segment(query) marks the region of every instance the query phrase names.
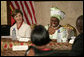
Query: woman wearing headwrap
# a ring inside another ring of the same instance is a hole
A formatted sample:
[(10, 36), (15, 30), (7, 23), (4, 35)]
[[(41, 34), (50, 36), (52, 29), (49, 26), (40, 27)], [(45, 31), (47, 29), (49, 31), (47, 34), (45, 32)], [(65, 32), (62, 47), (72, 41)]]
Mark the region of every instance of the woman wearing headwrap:
[(57, 8), (51, 8), (51, 14), (50, 25), (44, 27), (48, 30), (51, 40), (52, 39), (53, 41), (53, 39), (57, 41), (58, 42), (67, 42), (67, 31), (68, 30), (64, 29), (64, 27), (63, 27), (58, 23), (60, 23), (60, 19), (61, 21), (64, 17), (65, 15), (66, 14)]

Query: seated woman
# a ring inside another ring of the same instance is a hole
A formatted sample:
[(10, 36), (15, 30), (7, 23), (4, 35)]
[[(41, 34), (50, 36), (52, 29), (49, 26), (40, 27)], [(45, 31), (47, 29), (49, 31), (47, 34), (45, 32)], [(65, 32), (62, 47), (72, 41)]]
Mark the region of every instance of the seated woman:
[(61, 22), (59, 21), (63, 19), (65, 14), (60, 10), (56, 8), (51, 8), (51, 14), (50, 25), (44, 27), (48, 30), (50, 37), (50, 39), (55, 40), (57, 40), (57, 42), (67, 42), (67, 30), (59, 24)]
[[(31, 27), (26, 23), (25, 23), (23, 19), (23, 15), (21, 11), (19, 9), (15, 9), (12, 13), (12, 17), (15, 19), (15, 23), (10, 29), (10, 35), (13, 36), (13, 35), (17, 37), (18, 38), (24, 37), (29, 38), (30, 36), (31, 31)], [(13, 32), (14, 32), (14, 33), (13, 34)]]
[(47, 46), (51, 40), (49, 37), (49, 34), (47, 30), (41, 25), (36, 25), (38, 26), (35, 26), (31, 34), (31, 42), (34, 44), (27, 49), (29, 50), (27, 50), (25, 55), (28, 56), (42, 56), (51, 55), (52, 57), (52, 54), (56, 51), (54, 51), (51, 49), (47, 47)]

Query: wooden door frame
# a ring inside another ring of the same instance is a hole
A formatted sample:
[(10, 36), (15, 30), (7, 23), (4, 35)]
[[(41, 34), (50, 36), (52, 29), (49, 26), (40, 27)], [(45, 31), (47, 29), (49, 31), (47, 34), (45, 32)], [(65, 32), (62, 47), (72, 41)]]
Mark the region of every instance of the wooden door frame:
[(10, 5), (10, 1), (7, 1), (7, 24), (11, 26), (11, 12)]

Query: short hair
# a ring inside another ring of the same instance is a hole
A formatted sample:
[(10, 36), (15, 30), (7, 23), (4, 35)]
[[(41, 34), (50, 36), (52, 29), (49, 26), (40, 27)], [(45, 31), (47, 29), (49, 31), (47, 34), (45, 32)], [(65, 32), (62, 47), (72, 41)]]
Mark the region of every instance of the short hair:
[[(83, 15), (81, 15), (77, 18), (76, 22), (76, 26), (79, 20), (82, 21), (83, 21)], [(83, 25), (82, 23), (81, 25)]]
[(12, 13), (12, 17), (15, 18), (13, 17), (17, 15), (17, 13), (21, 13), (22, 17), (23, 16), (22, 12), (18, 9), (15, 9)]
[(48, 32), (44, 27), (45, 26), (40, 25), (36, 25), (32, 31), (31, 34), (31, 39), (32, 43), (38, 46), (40, 46), (48, 44), (51, 40), (49, 37), (49, 33)]
[(76, 22), (76, 26), (78, 30), (80, 33), (83, 32), (83, 15), (81, 15), (77, 18)]
[(77, 22), (79, 20), (83, 20), (83, 15), (81, 15), (77, 18)]

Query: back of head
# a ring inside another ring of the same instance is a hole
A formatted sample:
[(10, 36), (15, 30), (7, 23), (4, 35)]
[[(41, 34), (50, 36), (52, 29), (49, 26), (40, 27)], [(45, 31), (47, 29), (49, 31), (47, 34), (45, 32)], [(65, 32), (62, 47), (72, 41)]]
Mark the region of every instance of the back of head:
[(77, 31), (78, 29), (79, 33), (83, 33), (83, 15), (82, 15), (78, 17), (76, 23)]
[(48, 44), (50, 41), (49, 35), (48, 31), (43, 27), (45, 26), (40, 25), (36, 25), (32, 31), (31, 35), (31, 39), (32, 43), (38, 46), (40, 46)]

